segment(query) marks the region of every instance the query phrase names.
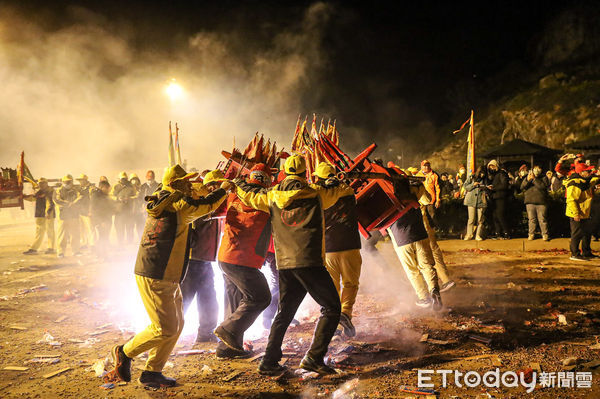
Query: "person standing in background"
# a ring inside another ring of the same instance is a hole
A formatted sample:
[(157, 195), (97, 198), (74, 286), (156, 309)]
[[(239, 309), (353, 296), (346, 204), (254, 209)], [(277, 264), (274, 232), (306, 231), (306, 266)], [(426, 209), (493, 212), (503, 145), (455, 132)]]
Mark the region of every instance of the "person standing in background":
[(79, 207), (79, 224), (80, 228), (81, 250), (94, 246), (94, 234), (91, 223), (90, 216), (90, 193), (92, 186), (89, 181), (87, 175), (81, 174), (77, 179), (79, 186), (77, 187), (79, 194), (81, 197), (78, 203)]
[(54, 191), (53, 199), (57, 209), (58, 223), (58, 257), (64, 257), (67, 246), (69, 242), (74, 256), (81, 255), (80, 250), (80, 244), (79, 211), (78, 202), (81, 197), (79, 193), (75, 188), (73, 184), (73, 179), (72, 175), (68, 174), (62, 178), (62, 185)]
[(38, 187), (34, 194), (24, 196), (24, 200), (35, 201), (35, 211), (36, 231), (34, 241), (29, 249), (22, 254), (28, 255), (37, 254), (38, 250), (42, 243), (45, 235), (48, 239), (48, 245), (45, 254), (55, 254), (55, 233), (54, 229), (55, 211), (53, 199), (53, 189), (48, 186), (47, 178), (40, 178), (37, 183)]

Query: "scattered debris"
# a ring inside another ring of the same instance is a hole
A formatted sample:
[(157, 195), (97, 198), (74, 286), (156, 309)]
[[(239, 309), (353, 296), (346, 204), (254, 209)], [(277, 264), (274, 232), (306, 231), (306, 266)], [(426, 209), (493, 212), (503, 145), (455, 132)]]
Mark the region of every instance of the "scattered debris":
[(304, 370), (305, 369), (298, 369), (293, 373), (298, 376), (299, 376), (300, 380), (305, 381), (307, 380), (319, 378), (320, 374), (316, 372)]
[(244, 371), (240, 370), (233, 372), (222, 379), (224, 382), (228, 382), (236, 378), (240, 375), (244, 373)]
[(250, 363), (261, 358), (265, 355), (265, 352), (260, 352), (262, 353), (257, 354), (254, 356), (246, 360), (246, 361)]
[(430, 334), (423, 334), (420, 339), (419, 342), (427, 342), (429, 335)]
[(57, 323), (60, 323), (68, 318), (68, 316), (64, 315), (60, 317), (53, 322)]
[(492, 340), (493, 339), (484, 337), (477, 335), (469, 335), (469, 339), (489, 345), (492, 341)]
[(43, 375), (43, 378), (48, 379), (52, 378), (56, 376), (72, 369), (71, 367), (67, 367), (62, 369)]
[(578, 364), (580, 361), (580, 359), (576, 357), (570, 357), (562, 360), (562, 365), (565, 366), (570, 366)]
[(51, 346), (57, 347), (62, 346), (62, 343), (56, 340), (55, 339), (49, 332), (45, 332), (42, 338), (36, 342), (39, 344), (41, 343), (41, 344), (45, 343), (50, 345)]
[(90, 367), (91, 370), (95, 372), (96, 377), (103, 377), (107, 372), (107, 368), (110, 363), (110, 361), (109, 356), (105, 358), (97, 361)]
[(175, 354), (178, 356), (183, 356), (192, 355), (203, 354), (207, 352), (204, 350), (194, 349), (192, 350), (187, 350), (179, 351)]
[(13, 326), (10, 326), (10, 329), (22, 331), (27, 330), (27, 327), (15, 325), (11, 325)]
[(200, 370), (203, 375), (209, 375), (213, 373), (213, 369), (211, 369), (208, 365), (204, 365)]
[(332, 399), (341, 399), (345, 397), (345, 395), (346, 395), (357, 389), (359, 384), (359, 380), (360, 379), (356, 378), (346, 382), (338, 389), (332, 394)]
[(55, 364), (61, 361), (60, 360), (59, 358), (38, 358), (36, 357), (26, 362), (26, 364), (29, 363), (40, 363)]
[(28, 367), (12, 366), (7, 366), (3, 368), (3, 370), (16, 371), (25, 371), (29, 369)]
[(499, 356), (496, 355), (491, 357), (491, 362), (494, 367), (499, 367), (503, 366), (502, 360), (501, 360)]
[(87, 334), (91, 336), (96, 336), (104, 334), (110, 332), (110, 330), (103, 330), (99, 331), (95, 331), (90, 333)]
[(437, 395), (437, 393), (435, 390), (419, 388), (403, 385), (397, 389), (401, 392), (411, 393), (419, 395)]
[(568, 324), (567, 321), (566, 316), (562, 314), (558, 314), (557, 319), (558, 317), (558, 323), (562, 325), (566, 325)]
[(116, 385), (113, 383), (105, 383), (100, 386), (101, 389), (109, 390), (115, 388)]
[(64, 292), (63, 297), (60, 298), (59, 301), (64, 302), (73, 300), (79, 298), (79, 294), (78, 290), (74, 289), (70, 290), (67, 290)]
[(542, 372), (541, 365), (539, 363), (533, 362), (531, 363), (530, 364), (530, 368), (538, 373), (538, 374)]

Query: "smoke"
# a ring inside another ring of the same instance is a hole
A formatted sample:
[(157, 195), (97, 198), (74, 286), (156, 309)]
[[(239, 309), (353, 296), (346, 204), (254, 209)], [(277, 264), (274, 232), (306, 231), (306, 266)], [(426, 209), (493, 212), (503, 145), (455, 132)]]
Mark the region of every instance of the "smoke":
[[(0, 78), (3, 83), (3, 94), (0, 98), (0, 165), (15, 166), (21, 149), (26, 152), (26, 161), (35, 177), (59, 177), (67, 173), (112, 176), (120, 170), (140, 170), (150, 167), (161, 168), (167, 163), (167, 122), (171, 120), (179, 122), (182, 157), (188, 160), (188, 165), (200, 168), (213, 168), (222, 157), (219, 151), (231, 149), (234, 135), (238, 146), (246, 145), (256, 130), (277, 141), (280, 147), (289, 144), (304, 92), (319, 76), (319, 72), (328, 62), (321, 45), (323, 28), (330, 17), (331, 7), (324, 3), (315, 3), (306, 8), (302, 18), (258, 45), (245, 38), (242, 31), (223, 32), (209, 29), (196, 32), (187, 38), (185, 46), (169, 50), (139, 48), (130, 27), (112, 23), (105, 16), (80, 7), (71, 7), (58, 28), (38, 17), (34, 21), (21, 11), (6, 6), (0, 9)], [(164, 93), (165, 84), (173, 77), (184, 88), (184, 97), (172, 102)]]

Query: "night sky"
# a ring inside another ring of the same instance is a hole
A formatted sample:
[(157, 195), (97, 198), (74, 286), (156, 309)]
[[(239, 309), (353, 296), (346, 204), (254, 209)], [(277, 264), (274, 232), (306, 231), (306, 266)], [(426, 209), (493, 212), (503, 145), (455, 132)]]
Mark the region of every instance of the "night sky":
[[(505, 95), (499, 87), (490, 87), (490, 79), (510, 67), (525, 71), (536, 69), (533, 44), (547, 22), (564, 8), (566, 2), (531, 1), (509, 2), (504, 1), (454, 2), (369, 2), (335, 1), (329, 3), (331, 15), (324, 27), (320, 45), (323, 51), (322, 67), (317, 70), (319, 84), (308, 87), (300, 94), (305, 108), (297, 112), (308, 113), (317, 112), (335, 116), (346, 126), (388, 137), (403, 128), (409, 128), (425, 123), (433, 129), (460, 122), (472, 107), (479, 108), (485, 105), (481, 96), (461, 101), (451, 94), (459, 87), (478, 87), (479, 91), (493, 91), (493, 96)], [(184, 47), (189, 37), (199, 31), (212, 31), (226, 34), (238, 47), (239, 55), (250, 62), (254, 52), (267, 50), (271, 38), (283, 29), (292, 29), (299, 24), (306, 9), (315, 2), (249, 1), (220, 1), (169, 2), (129, 1), (94, 2), (38, 1), (15, 2), (32, 20), (50, 31), (69, 23), (68, 7), (77, 4), (106, 17), (105, 23), (109, 28), (126, 34), (140, 54), (158, 52), (168, 54)]]

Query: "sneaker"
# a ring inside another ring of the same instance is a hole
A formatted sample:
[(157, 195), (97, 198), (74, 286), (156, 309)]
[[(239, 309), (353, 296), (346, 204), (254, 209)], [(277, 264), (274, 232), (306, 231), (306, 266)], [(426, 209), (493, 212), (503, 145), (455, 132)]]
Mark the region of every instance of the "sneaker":
[(243, 350), (241, 351), (235, 350), (227, 347), (223, 349), (221, 348), (216, 348), (216, 355), (217, 359), (221, 360), (240, 359), (247, 359), (253, 356), (253, 352)]
[(549, 236), (548, 235), (544, 235), (543, 238), (544, 241), (549, 242), (550, 240)]
[(38, 253), (38, 251), (34, 249), (29, 249), (26, 251), (22, 253), (25, 255), (33, 255)]
[(124, 354), (122, 345), (115, 345), (111, 351), (111, 356), (112, 362), (115, 367), (113, 373), (117, 375), (122, 381), (129, 382), (131, 379), (131, 359)]
[(74, 253), (73, 256), (79, 257), (83, 255), (82, 252), (78, 251)]
[(57, 252), (53, 249), (52, 248), (48, 248), (45, 252), (45, 254), (53, 254)]
[(477, 241), (483, 241), (483, 238), (479, 236), (478, 236), (474, 239)]
[(442, 300), (439, 289), (433, 289), (431, 293), (432, 309), (435, 311), (439, 311), (442, 309), (443, 305)]
[(277, 363), (271, 363), (267, 362), (263, 361), (261, 361), (257, 369), (259, 374), (263, 375), (267, 375), (270, 376), (280, 374), (286, 371), (288, 369), (284, 366), (283, 366), (276, 362)]
[(56, 256), (59, 258), (63, 258), (66, 256), (62, 253), (60, 253)]
[(212, 332), (206, 333), (204, 333), (198, 332), (195, 342), (198, 343), (204, 343), (217, 342), (218, 340), (216, 336)]
[(174, 387), (176, 384), (176, 380), (172, 378), (164, 376), (161, 372), (143, 371), (138, 379), (139, 383), (145, 386), (153, 388), (170, 387)]
[(319, 374), (337, 374), (337, 372), (332, 368), (328, 366), (322, 361), (318, 362), (311, 358), (306, 355), (302, 360), (299, 367), (302, 369), (315, 372)]
[(348, 337), (352, 337), (356, 335), (356, 330), (352, 322), (350, 317), (346, 314), (342, 312), (340, 316), (340, 320), (339, 324), (343, 327), (344, 334), (348, 336)]
[(599, 258), (600, 257), (591, 253), (589, 254), (587, 254), (583, 255), (583, 258), (586, 259), (586, 260)]
[(589, 260), (585, 258), (581, 255), (572, 255), (569, 259), (573, 261), (587, 261)]
[(474, 236), (465, 236), (463, 239), (463, 240), (468, 241), (474, 238), (472, 237)]
[(535, 238), (535, 236), (533, 235), (529, 235), (528, 238), (529, 241), (533, 241)]
[(454, 281), (451, 280), (443, 284), (442, 285), (440, 288), (440, 293), (443, 292), (445, 292), (451, 289), (456, 285)]
[(236, 342), (236, 338), (221, 326), (218, 326), (214, 331), (214, 333), (224, 344), (230, 348), (239, 352), (244, 352), (243, 347), (240, 347)]
[(507, 233), (503, 235), (499, 238), (502, 240), (509, 240), (511, 239), (509, 233), (508, 235)]
[(422, 307), (424, 308), (429, 307), (432, 305), (432, 301), (431, 298), (426, 298), (424, 299), (420, 299), (415, 302), (416, 306)]

